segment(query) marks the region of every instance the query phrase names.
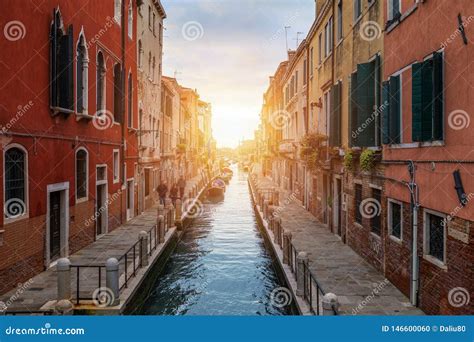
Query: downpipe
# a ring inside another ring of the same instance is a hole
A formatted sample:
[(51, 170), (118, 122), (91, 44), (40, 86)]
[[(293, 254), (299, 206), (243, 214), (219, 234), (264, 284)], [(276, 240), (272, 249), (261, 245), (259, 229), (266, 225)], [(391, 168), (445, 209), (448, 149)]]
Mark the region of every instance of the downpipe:
[(411, 275), (410, 298), (411, 305), (418, 306), (419, 275), (419, 271), (418, 244), (418, 223), (419, 201), (418, 187), (415, 180), (416, 167), (413, 161), (410, 161), (408, 168), (411, 178), (410, 184), (407, 184), (411, 195), (412, 223), (412, 239), (411, 262)]

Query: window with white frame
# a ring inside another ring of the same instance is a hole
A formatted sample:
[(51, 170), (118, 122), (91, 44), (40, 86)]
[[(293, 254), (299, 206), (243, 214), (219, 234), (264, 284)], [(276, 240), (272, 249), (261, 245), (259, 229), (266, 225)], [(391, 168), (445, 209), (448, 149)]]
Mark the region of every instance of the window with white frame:
[(97, 99), (96, 97), (97, 102), (96, 106), (97, 110), (97, 114), (103, 114), (105, 107), (105, 92), (106, 82), (105, 77), (106, 73), (105, 60), (103, 54), (99, 50), (97, 57), (97, 76), (96, 74), (97, 80), (96, 86), (97, 92)]
[(342, 40), (343, 38), (343, 0), (339, 0), (338, 2), (337, 11), (337, 36), (338, 42)]
[(12, 145), (11, 147), (7, 147), (4, 153), (4, 215), (5, 219), (16, 219), (26, 214), (27, 210), (27, 152), (21, 145)]
[(387, 4), (388, 18), (389, 21), (400, 18), (401, 12), (401, 0), (387, 0)]
[(76, 153), (76, 201), (80, 200), (87, 199), (88, 189), (88, 152), (83, 148), (79, 148)]
[(354, 0), (354, 21), (356, 21), (361, 17), (362, 11), (362, 1), (360, 0)]
[(132, 1), (130, 0), (128, 10), (128, 35), (131, 40), (133, 37), (133, 10)]
[(119, 150), (114, 150), (113, 153), (113, 182), (115, 183), (119, 182), (120, 174), (120, 165)]
[(88, 113), (88, 65), (89, 61), (86, 41), (83, 32), (81, 31), (78, 41), (77, 45), (76, 54), (77, 58), (76, 59), (76, 109), (77, 113), (86, 114)]
[(424, 214), (424, 254), (435, 260), (445, 264), (446, 242), (446, 216), (442, 214), (429, 210), (425, 209)]
[(333, 40), (333, 18), (331, 17), (325, 27), (325, 57), (326, 57), (332, 52)]
[(314, 49), (315, 48), (311, 47), (310, 52), (310, 62), (309, 69), (310, 67), (309, 75), (312, 76), (313, 76), (314, 62)]
[(318, 42), (319, 46), (318, 47), (318, 63), (321, 64), (322, 62), (322, 52), (323, 46), (322, 48), (323, 40), (322, 31), (319, 35)]
[(115, 21), (119, 24), (121, 24), (121, 16), (122, 4), (122, 0), (114, 0), (114, 17)]
[(395, 200), (389, 199), (388, 202), (388, 228), (389, 236), (393, 237), (399, 240), (402, 240), (403, 232), (403, 207), (401, 202)]

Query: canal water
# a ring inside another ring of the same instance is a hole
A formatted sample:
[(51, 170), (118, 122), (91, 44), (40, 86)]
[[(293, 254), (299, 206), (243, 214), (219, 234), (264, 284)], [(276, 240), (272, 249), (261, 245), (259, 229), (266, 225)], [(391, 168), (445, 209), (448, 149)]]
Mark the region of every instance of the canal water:
[(133, 310), (130, 314), (155, 315), (282, 315), (293, 314), (290, 306), (280, 307), (272, 298), (279, 288), (286, 286), (280, 281), (274, 266), (274, 261), (265, 246), (264, 239), (260, 234), (251, 201), (247, 181), (247, 174), (234, 167), (234, 176), (227, 187), (224, 200), (218, 203), (212, 203), (203, 198), (202, 212), (189, 226), (165, 265), (159, 271), (152, 283), (146, 286), (146, 293), (141, 293), (140, 303), (132, 304)]

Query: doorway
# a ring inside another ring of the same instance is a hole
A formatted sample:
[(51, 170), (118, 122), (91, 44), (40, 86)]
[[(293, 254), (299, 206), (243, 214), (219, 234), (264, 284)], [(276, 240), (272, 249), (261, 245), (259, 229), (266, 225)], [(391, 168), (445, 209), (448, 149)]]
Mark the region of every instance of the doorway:
[(96, 200), (95, 211), (96, 233), (96, 238), (108, 232), (108, 206), (107, 202), (108, 200), (107, 177), (107, 170), (106, 165), (98, 165), (96, 175), (97, 175), (96, 182)]
[(333, 195), (334, 199), (334, 211), (333, 215), (334, 227), (334, 232), (339, 236), (343, 235), (342, 234), (342, 179), (336, 176), (335, 180), (334, 193)]
[(127, 216), (127, 221), (134, 217), (134, 188), (135, 186), (133, 178), (127, 180), (127, 196), (126, 200)]
[(48, 185), (47, 189), (46, 238), (45, 261), (45, 266), (47, 267), (51, 266), (51, 263), (62, 257), (67, 257), (69, 252), (69, 185), (68, 181), (63, 183), (53, 184)]

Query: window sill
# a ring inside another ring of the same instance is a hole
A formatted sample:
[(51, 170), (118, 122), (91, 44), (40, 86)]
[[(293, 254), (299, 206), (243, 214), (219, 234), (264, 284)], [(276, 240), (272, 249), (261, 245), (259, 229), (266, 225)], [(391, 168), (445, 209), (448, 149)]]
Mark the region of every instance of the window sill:
[(446, 264), (442, 261), (430, 255), (424, 254), (423, 257), (423, 259), (427, 261), (444, 270), (446, 270), (448, 269)]
[(29, 214), (28, 212), (24, 214), (17, 217), (11, 218), (4, 218), (4, 222), (3, 223), (5, 227), (6, 225), (21, 221), (29, 218)]
[(75, 204), (80, 204), (88, 201), (88, 197), (83, 197), (85, 198), (76, 199)]
[(392, 31), (397, 27), (413, 13), (417, 10), (419, 4), (415, 3), (412, 7), (402, 14), (399, 19), (387, 26), (386, 24), (386, 34), (388, 34)]
[(402, 245), (403, 240), (400, 238), (398, 238), (390, 234), (389, 237), (389, 239), (398, 244)]
[(118, 179), (113, 179), (113, 184), (116, 184), (120, 182), (121, 181), (117, 178)]
[(354, 221), (354, 226), (359, 227), (357, 228), (363, 229), (364, 227), (361, 223), (355, 222)]
[(87, 113), (76, 113), (76, 121), (79, 121), (83, 119), (86, 120), (91, 120), (95, 117), (91, 115), (90, 115)]
[(356, 18), (355, 18), (353, 22), (353, 26), (356, 26), (361, 21), (363, 16), (361, 15), (363, 14), (360, 15)]
[(445, 146), (445, 142), (440, 140), (436, 141), (422, 142), (404, 143), (387, 145), (389, 149), (405, 149), (413, 148), (434, 147), (441, 147)]
[(336, 49), (337, 48), (342, 45), (342, 44), (344, 40), (343, 38), (340, 38), (336, 45)]
[(121, 18), (118, 18), (114, 16), (113, 21), (114, 19), (115, 24), (117, 24), (120, 28), (121, 24)]
[(370, 234), (372, 237), (380, 241), (381, 241), (381, 236), (376, 233), (373, 232), (371, 228)]

